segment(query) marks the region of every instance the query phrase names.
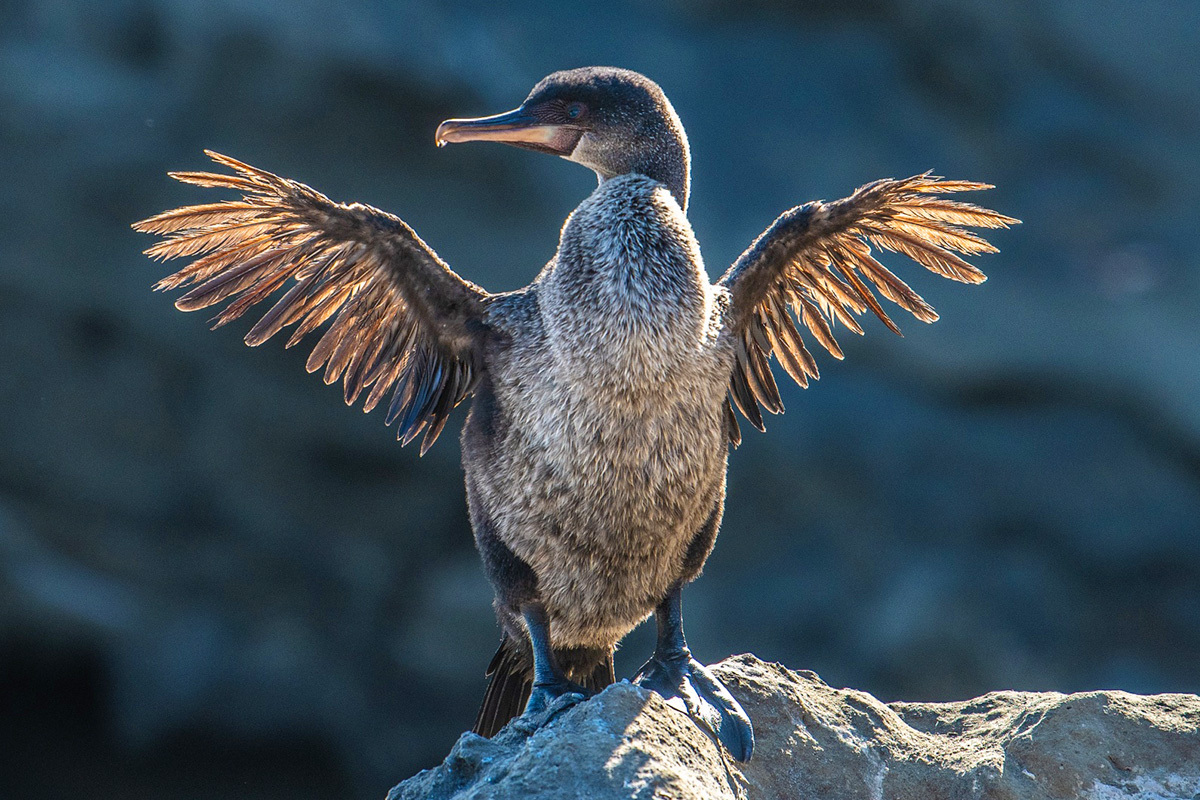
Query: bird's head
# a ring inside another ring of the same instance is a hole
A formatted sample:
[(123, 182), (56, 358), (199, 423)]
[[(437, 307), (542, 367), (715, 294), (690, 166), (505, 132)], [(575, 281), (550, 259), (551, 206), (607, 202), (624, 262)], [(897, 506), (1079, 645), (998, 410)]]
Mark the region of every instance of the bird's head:
[(629, 173), (641, 173), (666, 185), (686, 210), (689, 189), (689, 150), (684, 130), (668, 99), (657, 84), (636, 72), (610, 67), (591, 67), (555, 72), (538, 83), (518, 109), (489, 117), (447, 120), (436, 129), (436, 145), (475, 140), (498, 141), (529, 149), (560, 156), (593, 169), (601, 181)]

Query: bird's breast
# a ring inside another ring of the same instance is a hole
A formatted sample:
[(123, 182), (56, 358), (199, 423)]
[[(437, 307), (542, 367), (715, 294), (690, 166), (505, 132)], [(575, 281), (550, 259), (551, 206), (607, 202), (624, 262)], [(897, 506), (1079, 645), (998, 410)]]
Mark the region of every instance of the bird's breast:
[(588, 388), (633, 391), (695, 368), (696, 357), (714, 345), (715, 329), (712, 318), (712, 292), (692, 229), (670, 192), (662, 184), (636, 174), (608, 180), (575, 210), (564, 226), (556, 259), (539, 286), (540, 309), (544, 319), (549, 346), (564, 376), (574, 376)]
[(727, 450), (722, 421), (721, 390), (701, 381), (664, 380), (655, 393), (634, 390), (622, 398), (615, 391), (581, 391), (576, 375), (564, 380), (549, 358), (529, 361), (530, 370), (511, 374), (495, 390), (505, 418), (503, 431), (470, 479), (478, 502), (482, 502), (498, 535), (536, 574), (539, 593), (552, 619), (552, 636), (556, 646), (609, 647), (650, 613), (680, 573), (688, 546), (722, 497)]
[(668, 191), (650, 179), (629, 176), (604, 183), (567, 221), (557, 257), (529, 294), (514, 302), (511, 331), (489, 365), (500, 424), (487, 443), (464, 447), (474, 499), (508, 546), (534, 569), (551, 618), (556, 645), (603, 646), (613, 642), (650, 612), (679, 574), (687, 547), (723, 497), (727, 444), (722, 408), (733, 357), (713, 331), (711, 290), (689, 225)]

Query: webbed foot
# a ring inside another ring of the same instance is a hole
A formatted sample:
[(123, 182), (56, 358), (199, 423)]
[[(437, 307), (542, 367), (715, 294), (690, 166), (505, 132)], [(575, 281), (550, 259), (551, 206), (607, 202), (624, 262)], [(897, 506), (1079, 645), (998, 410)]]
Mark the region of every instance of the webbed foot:
[(563, 680), (545, 684), (535, 683), (522, 715), (537, 715), (554, 705), (560, 698), (564, 698), (564, 702), (560, 704), (560, 711), (586, 699), (596, 693), (571, 681)]
[(550, 645), (549, 619), (543, 606), (536, 602), (530, 602), (523, 610), (534, 661), (534, 680), (530, 695), (520, 719), (521, 727), (530, 732), (547, 723), (556, 715), (596, 693), (569, 680), (557, 662), (554, 652)]
[(594, 692), (571, 682), (565, 682), (561, 684), (534, 686), (529, 699), (521, 716), (510, 723), (526, 734), (530, 734), (548, 723), (559, 714), (594, 695)]
[(754, 744), (753, 728), (746, 712), (718, 679), (706, 667), (695, 660), (687, 650), (683, 650), (664, 654), (657, 652), (639, 671), (633, 680), (635, 684), (652, 690), (661, 695), (670, 705), (687, 714), (714, 735), (738, 762), (750, 761)]

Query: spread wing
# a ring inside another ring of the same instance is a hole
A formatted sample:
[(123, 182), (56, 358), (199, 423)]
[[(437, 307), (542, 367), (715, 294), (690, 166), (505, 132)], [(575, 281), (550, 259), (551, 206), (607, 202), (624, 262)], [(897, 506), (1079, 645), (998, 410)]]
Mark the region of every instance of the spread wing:
[(365, 393), (364, 411), (370, 411), (390, 392), (386, 424), (399, 421), (398, 436), (405, 445), (423, 431), (422, 455), (438, 437), (452, 408), (473, 392), (480, 372), (477, 341), (488, 293), (454, 273), (402, 220), (366, 205), (336, 203), (306, 186), (247, 165), (226, 156), (206, 151), (208, 156), (234, 173), (177, 172), (170, 175), (185, 183), (240, 191), (243, 199), (178, 208), (134, 224), (134, 229), (167, 237), (145, 252), (156, 259), (194, 257), (190, 264), (156, 284), (157, 291), (192, 287), (174, 303), (181, 311), (194, 311), (231, 299), (213, 319), (214, 329), (235, 319), (291, 283), (288, 288), (244, 337), (247, 345), (258, 345), (288, 326), (295, 325), (288, 347), (332, 318), (307, 361), (310, 373), (324, 366), (327, 385), (342, 378), (347, 405)]
[[(1003, 228), (1020, 221), (968, 203), (946, 199), (937, 194), (993, 188), (987, 184), (945, 180), (927, 173), (902, 180), (885, 179), (863, 186), (849, 197), (832, 203), (812, 202), (785, 212), (745, 251), (717, 283), (731, 292), (726, 328), (736, 342), (736, 360), (730, 382), (730, 397), (741, 412), (758, 430), (764, 430), (760, 406), (774, 414), (784, 409), (768, 361), (773, 355), (801, 387), (819, 376), (817, 366), (801, 335), (800, 321), (823, 347), (838, 359), (844, 357), (831, 331), (836, 321), (858, 334), (864, 333), (856, 317), (870, 309), (892, 332), (901, 333), (874, 295), (872, 289), (926, 323), (938, 319), (933, 307), (873, 257), (870, 246), (903, 254), (939, 275), (965, 283), (982, 283), (987, 277), (959, 256), (998, 252), (996, 248), (964, 227)], [(741, 440), (731, 408), (727, 408), (733, 444)]]

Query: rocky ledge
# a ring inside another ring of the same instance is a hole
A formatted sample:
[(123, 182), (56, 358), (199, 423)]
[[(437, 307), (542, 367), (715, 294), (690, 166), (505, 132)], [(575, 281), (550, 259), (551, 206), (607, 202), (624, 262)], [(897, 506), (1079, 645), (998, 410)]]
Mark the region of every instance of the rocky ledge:
[(1026, 799), (1067, 798), (1163, 800), (1200, 797), (1200, 696), (1179, 694), (1140, 696), (1112, 690), (1078, 694), (998, 692), (960, 703), (883, 703), (863, 692), (829, 687), (812, 672), (795, 672), (744, 654), (713, 667), (754, 720), (757, 740), (753, 761), (737, 764), (688, 719), (653, 694), (622, 681), (593, 699), (541, 720), (517, 720), (491, 740), (465, 733), (440, 767), (422, 772), (393, 789), (387, 800), (423, 800), (527, 798), (670, 798), (674, 800), (785, 798), (928, 800), (935, 798)]

